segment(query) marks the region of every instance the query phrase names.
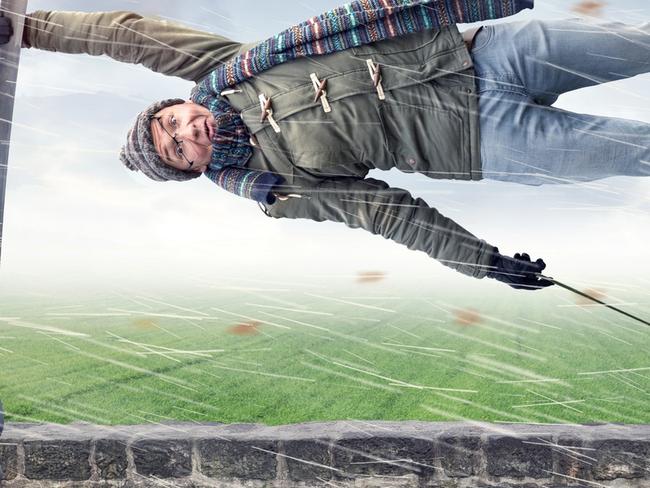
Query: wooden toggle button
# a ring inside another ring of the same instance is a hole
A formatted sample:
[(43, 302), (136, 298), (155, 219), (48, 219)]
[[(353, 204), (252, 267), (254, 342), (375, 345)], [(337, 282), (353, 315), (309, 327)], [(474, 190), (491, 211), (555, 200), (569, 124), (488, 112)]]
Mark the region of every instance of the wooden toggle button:
[(381, 81), (382, 81), (380, 65), (373, 62), (371, 58), (366, 61), (368, 66), (369, 72), (373, 82), (373, 85), (376, 89), (380, 100), (385, 100), (385, 93)]
[(314, 87), (315, 91), (315, 96), (313, 100), (315, 102), (320, 98), (323, 108), (324, 112), (328, 113), (331, 112), (331, 107), (327, 99), (327, 93), (325, 89), (327, 84), (327, 79), (320, 81), (315, 73), (311, 73), (310, 78)]

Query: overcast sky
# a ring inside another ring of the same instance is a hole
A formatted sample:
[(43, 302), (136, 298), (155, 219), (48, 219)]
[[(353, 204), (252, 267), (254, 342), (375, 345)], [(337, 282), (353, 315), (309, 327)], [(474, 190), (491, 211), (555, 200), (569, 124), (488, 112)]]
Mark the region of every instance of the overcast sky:
[[(266, 218), (254, 202), (235, 197), (203, 178), (189, 183), (156, 183), (125, 169), (118, 160), (118, 152), (135, 115), (154, 100), (176, 96), (187, 98), (193, 84), (104, 58), (27, 50), (21, 52), (10, 156), (0, 286), (25, 288), (74, 284), (113, 286), (154, 286), (163, 282), (180, 286), (244, 278), (324, 280), (328, 277), (347, 277), (364, 270), (385, 271), (394, 283), (426, 282), (479, 294), (498, 283), (470, 279), (415, 251), (361, 230), (352, 230), (338, 223)], [(468, 182), (434, 180), (418, 175), (376, 171), (368, 175), (409, 190), (478, 236), (499, 247), (506, 254), (523, 251), (547, 261), (549, 274), (571, 280), (642, 283), (650, 271), (647, 247), (650, 240), (650, 178), (609, 178), (590, 188), (571, 185), (533, 187), (488, 181)], [(148, 15), (158, 15), (247, 42), (261, 40), (301, 20), (340, 4), (335, 1), (224, 1), (30, 0), (28, 10), (131, 10)], [(563, 95), (555, 105), (573, 111), (650, 121), (649, 74)], [(616, 0), (603, 9), (603, 18), (634, 22), (650, 18), (646, 0)], [(535, 11), (520, 14), (516, 19), (575, 17), (571, 2), (538, 0)]]

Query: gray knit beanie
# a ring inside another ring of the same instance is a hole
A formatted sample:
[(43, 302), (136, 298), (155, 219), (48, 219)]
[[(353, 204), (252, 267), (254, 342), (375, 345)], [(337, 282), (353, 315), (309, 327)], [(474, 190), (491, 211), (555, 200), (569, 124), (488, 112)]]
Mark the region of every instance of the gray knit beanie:
[(179, 170), (167, 164), (162, 160), (154, 147), (151, 128), (151, 117), (164, 108), (185, 102), (185, 99), (168, 99), (154, 103), (137, 116), (134, 126), (129, 130), (126, 144), (121, 148), (120, 159), (125, 166), (134, 171), (140, 171), (150, 178), (156, 181), (185, 181), (199, 177), (202, 173), (196, 172)]

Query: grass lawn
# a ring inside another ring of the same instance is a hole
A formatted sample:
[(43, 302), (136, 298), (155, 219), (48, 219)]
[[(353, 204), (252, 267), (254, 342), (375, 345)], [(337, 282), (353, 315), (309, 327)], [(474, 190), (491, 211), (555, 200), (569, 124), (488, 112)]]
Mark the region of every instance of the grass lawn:
[[(176, 420), (280, 424), (333, 419), (436, 420), (472, 420), (543, 423), (650, 422), (650, 329), (598, 306), (579, 306), (567, 291), (552, 289), (532, 293), (500, 291), (497, 295), (471, 299), (458, 294), (422, 290), (406, 293), (367, 285), (331, 291), (275, 287), (272, 292), (227, 290), (184, 296), (176, 294), (105, 294), (83, 297), (0, 298), (0, 397), (4, 402), (8, 421), (41, 421), (68, 423), (77, 420), (103, 424), (130, 424)], [(625, 293), (624, 309), (648, 318), (647, 293)]]

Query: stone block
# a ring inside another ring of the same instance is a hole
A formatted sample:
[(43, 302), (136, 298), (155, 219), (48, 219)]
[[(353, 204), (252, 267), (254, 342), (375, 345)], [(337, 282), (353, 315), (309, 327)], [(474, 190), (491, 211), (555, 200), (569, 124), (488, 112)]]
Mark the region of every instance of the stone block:
[(551, 478), (551, 473), (553, 466), (551, 445), (544, 445), (545, 442), (551, 443), (550, 439), (545, 439), (537, 437), (525, 438), (505, 436), (489, 436), (485, 450), (487, 458), (487, 472), (493, 476), (545, 478)]
[(461, 488), (460, 482), (458, 479), (438, 480), (429, 479), (427, 480), (423, 480), (421, 486), (425, 488)]
[(95, 456), (95, 463), (98, 469), (98, 475), (100, 480), (113, 480), (126, 478), (127, 462), (126, 445), (124, 441), (105, 439), (100, 439), (96, 441)]
[(313, 440), (293, 440), (283, 441), (282, 445), (283, 447), (289, 474), (289, 478), (294, 481), (312, 481), (318, 479), (331, 479), (335, 470), (326, 468), (331, 467), (332, 463), (329, 446), (330, 442), (328, 439), (315, 439)]
[(265, 440), (237, 440), (215, 439), (200, 439), (198, 443), (201, 471), (206, 476), (219, 479), (230, 478), (238, 478), (244, 480), (272, 480), (276, 478), (276, 471), (278, 446), (277, 442)]
[[(361, 477), (354, 480), (353, 485), (346, 485), (355, 488), (420, 488), (421, 484), (417, 475), (408, 475), (407, 476), (395, 477), (383, 477), (375, 478), (377, 477), (367, 478)], [(336, 484), (337, 488), (342, 485)]]
[(88, 480), (91, 474), (90, 461), (90, 441), (55, 440), (51, 441), (32, 441), (24, 440), (25, 456), (25, 477), (34, 480), (68, 480), (77, 481)]
[[(333, 467), (351, 475), (380, 475), (399, 476), (410, 475), (427, 476), (433, 472), (434, 454), (434, 441), (410, 437), (384, 437), (376, 436), (369, 438), (354, 438), (342, 439), (335, 442), (332, 449)], [(347, 476), (334, 472), (334, 478), (346, 478)]]
[(161, 478), (179, 478), (191, 475), (192, 470), (191, 455), (191, 445), (190, 441), (178, 440), (155, 440), (145, 439), (134, 442), (131, 447), (136, 471), (140, 474), (146, 476), (155, 476)]
[[(567, 482), (562, 484), (551, 484), (547, 485), (547, 484), (541, 485), (545, 488), (593, 488), (599, 486), (592, 484), (581, 484), (577, 482), (567, 480)], [(534, 486), (531, 488), (539, 488), (538, 486)]]
[(557, 471), (561, 476), (556, 477), (556, 482), (569, 481), (567, 477), (577, 479), (588, 479), (590, 466), (594, 461), (594, 452), (585, 448), (583, 440), (575, 437), (568, 437), (562, 436), (557, 440), (557, 445), (553, 446), (554, 456), (556, 460)]
[(439, 458), (446, 475), (453, 478), (460, 477), (467, 477), (478, 474), (480, 467), (481, 443), (479, 436), (442, 436), (436, 439), (436, 448), (435, 457)]
[(17, 475), (17, 445), (7, 443), (3, 445), (0, 440), (0, 480), (13, 480)]
[[(474, 488), (561, 488), (556, 485), (549, 485), (545, 483), (531, 483), (527, 482), (517, 483), (489, 482), (483, 482), (479, 481)], [(562, 488), (587, 488), (585, 487), (579, 486), (571, 484), (572, 485), (562, 485)]]
[(596, 458), (597, 462), (593, 463), (591, 470), (594, 479), (599, 480), (612, 480), (618, 478), (632, 479), (645, 477), (650, 479), (650, 442), (639, 440), (615, 439), (591, 442), (589, 447), (595, 448), (595, 451), (591, 451), (590, 456)]

